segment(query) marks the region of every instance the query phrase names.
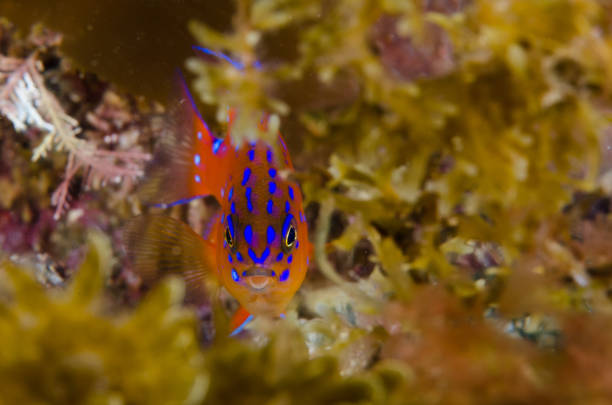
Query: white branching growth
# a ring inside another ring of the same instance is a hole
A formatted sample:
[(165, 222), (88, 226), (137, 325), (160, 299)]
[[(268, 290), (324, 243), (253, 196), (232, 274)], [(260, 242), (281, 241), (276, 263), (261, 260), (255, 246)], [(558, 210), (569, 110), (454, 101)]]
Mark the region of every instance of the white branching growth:
[(88, 148), (90, 149), (77, 150), (69, 154), (69, 159), (65, 169), (64, 178), (51, 197), (51, 202), (56, 208), (54, 217), (57, 219), (68, 209), (70, 201), (70, 185), (74, 177), (80, 169), (86, 170), (86, 185), (97, 184), (103, 185), (110, 182), (119, 183), (123, 181), (133, 182), (138, 177), (143, 175), (143, 163), (150, 159), (150, 155), (142, 152), (122, 151), (111, 151)]
[(65, 113), (55, 97), (47, 90), (41, 77), (36, 59), (32, 56), (25, 60), (0, 56), (0, 83), (4, 83), (0, 89), (0, 113), (9, 119), (17, 132), (23, 132), (33, 127), (42, 131), (45, 135), (42, 141), (34, 150), (32, 158), (35, 161), (44, 156), (52, 149), (71, 151), (77, 150), (85, 142), (75, 137), (80, 131), (78, 122)]
[(93, 142), (76, 137), (81, 131), (78, 121), (66, 114), (56, 98), (47, 88), (39, 71), (40, 67), (34, 55), (26, 59), (13, 58), (0, 55), (0, 114), (8, 118), (17, 132), (25, 132), (32, 129), (36, 129), (44, 134), (41, 142), (33, 151), (32, 158), (33, 162), (45, 156), (52, 150), (66, 151), (69, 155), (63, 180), (51, 197), (52, 204), (56, 207), (55, 218), (59, 218), (68, 207), (70, 196), (70, 185), (73, 178), (81, 169), (85, 170), (87, 185), (96, 184), (105, 184), (112, 181), (118, 183), (124, 180), (132, 181), (143, 174), (143, 163), (150, 158), (149, 154), (134, 151), (110, 150), (99, 149)]

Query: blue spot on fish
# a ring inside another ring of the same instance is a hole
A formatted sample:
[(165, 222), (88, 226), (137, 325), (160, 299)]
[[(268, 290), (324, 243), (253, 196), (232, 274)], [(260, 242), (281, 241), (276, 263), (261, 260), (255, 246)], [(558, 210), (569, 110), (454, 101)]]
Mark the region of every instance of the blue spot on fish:
[(269, 149), (267, 149), (266, 154), (266, 158), (268, 162), (271, 162), (272, 160), (272, 151)]
[(197, 137), (200, 141), (202, 138), (202, 132), (198, 132), (197, 135)]
[(199, 154), (195, 154), (194, 159), (194, 161), (195, 165), (199, 165), (201, 161), (201, 158)]
[(285, 204), (285, 212), (288, 213), (289, 213), (290, 209), (290, 205), (288, 201), (286, 201)]
[(281, 261), (283, 257), (283, 252), (281, 252), (277, 255), (276, 260), (277, 262)]
[(232, 214), (236, 214), (236, 206), (234, 201), (232, 201), (231, 206), (231, 210)]
[(273, 205), (273, 201), (272, 200), (268, 200), (267, 204), (266, 205), (266, 209), (269, 214), (272, 214)]
[(281, 274), (279, 280), (280, 281), (282, 282), (287, 281), (290, 272), (289, 269), (285, 269)]
[(275, 237), (275, 232), (274, 227), (270, 225), (267, 229), (267, 240), (268, 244), (272, 243), (274, 241)]
[(233, 261), (232, 257), (230, 253), (228, 253), (228, 260), (231, 264)]
[(266, 248), (262, 254), (260, 258), (260, 263), (264, 263), (268, 256), (269, 256), (270, 252), (269, 248), (267, 246)]
[(247, 207), (249, 211), (249, 212), (253, 212), (253, 205), (251, 200), (252, 188), (250, 187), (248, 187), (245, 193), (247, 201)]
[(294, 200), (294, 192), (292, 188), (293, 187), (288, 187), (288, 194), (291, 200)]
[(271, 252), (267, 246), (266, 248), (262, 253), (261, 257), (258, 258), (254, 251), (253, 250), (249, 248), (248, 253), (250, 257), (255, 264), (263, 264)]
[(292, 263), (292, 255), (289, 255), (287, 258), (287, 262), (290, 263)]
[(276, 188), (276, 183), (271, 181), (270, 183), (269, 181), (269, 193), (272, 194), (275, 192)]
[(242, 183), (242, 187), (243, 186), (247, 183), (249, 179), (251, 174), (251, 170), (250, 168), (246, 168), (243, 173), (243, 179), (241, 185)]
[(217, 154), (223, 142), (223, 139), (221, 138), (215, 138), (213, 142), (213, 144), (212, 149), (214, 154)]
[(234, 188), (232, 187), (229, 192), (228, 196), (228, 200), (231, 200), (233, 196), (234, 190)]
[(275, 177), (277, 172), (276, 173), (276, 169), (272, 168), (271, 167), (268, 171), (270, 177), (273, 178)]
[(247, 225), (244, 229), (244, 233), (245, 239), (249, 245), (253, 242), (252, 241), (253, 234), (251, 225)]
[(199, 183), (201, 182), (201, 178), (200, 176), (196, 174), (195, 177), (194, 176), (196, 182)]
[(237, 269), (232, 268), (231, 274), (232, 278), (235, 282), (238, 282), (239, 280), (239, 276), (236, 270)]
[(243, 262), (243, 258), (240, 252), (236, 252), (236, 257), (238, 261)]
[(254, 150), (249, 150), (248, 155), (250, 161), (253, 161), (254, 160), (254, 156), (255, 152)]

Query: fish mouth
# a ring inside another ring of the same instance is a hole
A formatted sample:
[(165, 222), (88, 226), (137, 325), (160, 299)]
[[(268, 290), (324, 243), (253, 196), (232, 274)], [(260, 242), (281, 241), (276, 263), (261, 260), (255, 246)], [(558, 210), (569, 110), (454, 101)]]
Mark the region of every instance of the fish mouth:
[(252, 267), (242, 273), (245, 283), (252, 289), (256, 291), (261, 292), (267, 288), (272, 282), (276, 275), (274, 271), (270, 269), (259, 267)]

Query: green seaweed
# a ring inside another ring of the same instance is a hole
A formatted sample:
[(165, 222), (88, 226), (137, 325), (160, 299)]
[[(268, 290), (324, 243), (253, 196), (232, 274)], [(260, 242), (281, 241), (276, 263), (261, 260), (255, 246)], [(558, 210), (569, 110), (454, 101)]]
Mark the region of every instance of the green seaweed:
[(0, 267), (4, 286), (0, 303), (0, 337), (3, 343), (0, 353), (0, 387), (2, 391), (2, 403), (58, 403), (100, 404), (105, 403), (191, 404), (287, 402), (294, 403), (370, 403), (382, 394), (377, 382), (364, 377), (342, 378), (335, 356), (321, 356), (310, 360), (299, 331), (295, 329), (283, 331), (259, 347), (233, 340), (221, 339), (212, 349), (204, 350), (199, 346), (195, 318), (191, 312), (182, 306), (183, 284), (179, 279), (170, 279), (162, 283), (131, 313), (113, 314), (105, 304), (104, 283), (109, 271), (111, 249), (108, 240), (100, 234), (90, 234), (87, 256), (69, 288), (62, 290), (46, 290), (21, 269), (5, 260)]
[[(1, 302), (0, 333), (4, 345), (1, 351), (2, 403), (108, 403), (114, 401), (121, 403), (198, 403), (206, 393), (208, 374), (201, 369), (203, 360), (195, 333), (195, 320), (192, 314), (181, 308), (182, 284), (176, 280), (170, 280), (159, 286), (133, 313), (116, 317), (106, 311), (103, 298), (104, 281), (109, 271), (110, 244), (106, 238), (93, 234), (90, 239), (87, 257), (69, 288), (62, 291), (46, 291), (20, 269), (6, 262), (2, 265), (3, 277), (9, 281), (10, 292)], [(155, 333), (143, 333), (152, 323), (156, 324)]]

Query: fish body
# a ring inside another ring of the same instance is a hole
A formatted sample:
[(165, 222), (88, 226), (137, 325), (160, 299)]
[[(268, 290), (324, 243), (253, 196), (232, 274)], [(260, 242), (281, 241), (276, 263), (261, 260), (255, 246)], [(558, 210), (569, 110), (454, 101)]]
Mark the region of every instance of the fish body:
[[(125, 245), (134, 269), (146, 280), (152, 280), (166, 274), (179, 274), (185, 279), (189, 295), (198, 297), (211, 290), (205, 285), (222, 285), (242, 306), (235, 316), (234, 327), (253, 315), (280, 316), (304, 280), (309, 260), (310, 247), (301, 191), (298, 184), (291, 179), (293, 168), (287, 149), (280, 134), (275, 145), (261, 140), (237, 146), (233, 144), (229, 130), (225, 139), (212, 135), (197, 109), (185, 85), (179, 110), (164, 136), (149, 173), (150, 180), (145, 187), (145, 197), (162, 206), (184, 203), (196, 198), (213, 195), (221, 206), (219, 214), (214, 217), (205, 235), (199, 235), (184, 223), (162, 215), (141, 216), (131, 221), (125, 231)], [(265, 118), (261, 125), (266, 126)]]

